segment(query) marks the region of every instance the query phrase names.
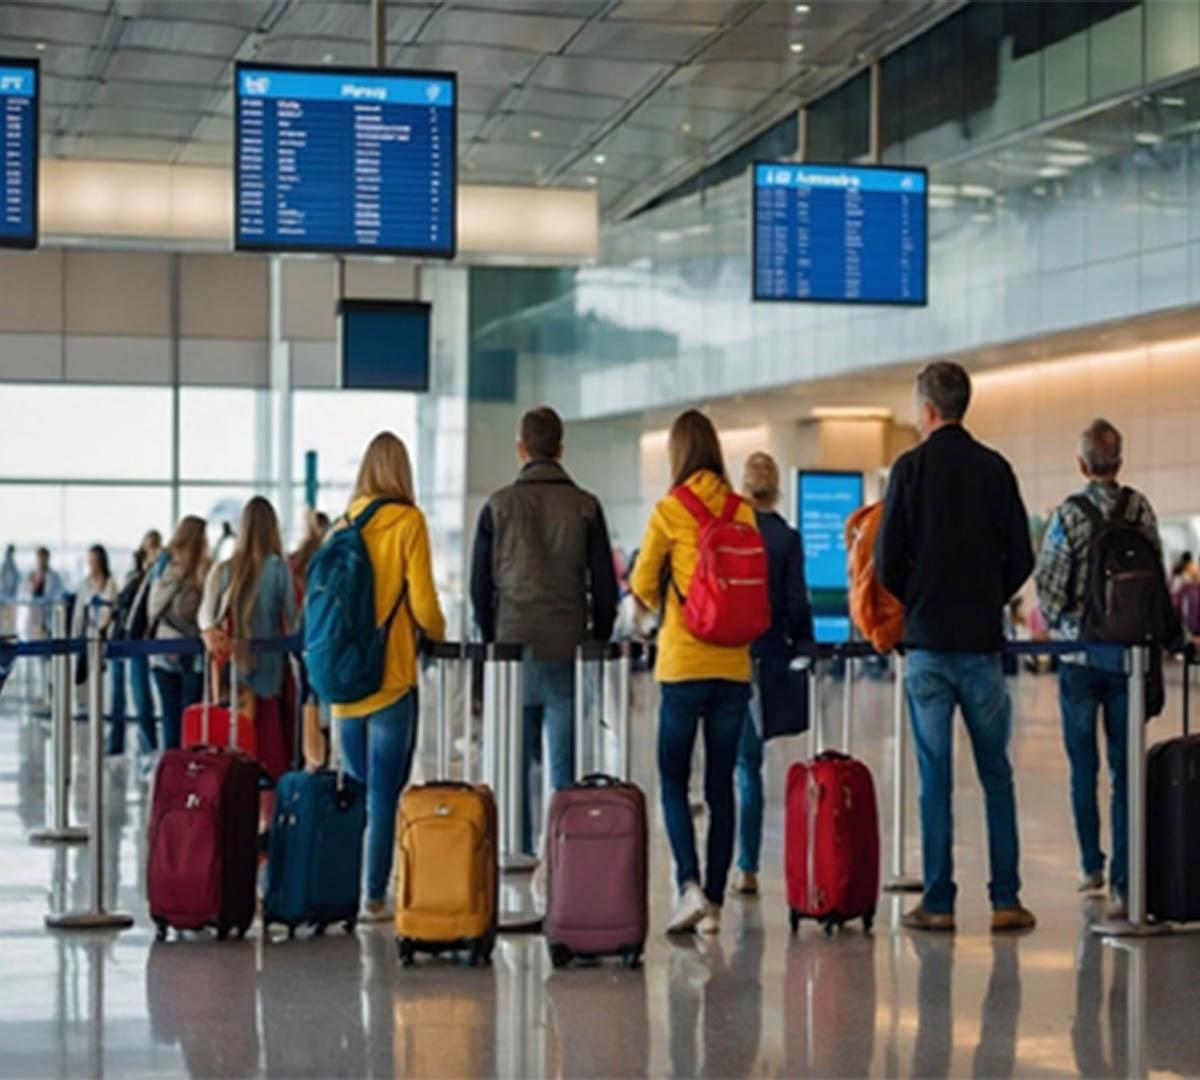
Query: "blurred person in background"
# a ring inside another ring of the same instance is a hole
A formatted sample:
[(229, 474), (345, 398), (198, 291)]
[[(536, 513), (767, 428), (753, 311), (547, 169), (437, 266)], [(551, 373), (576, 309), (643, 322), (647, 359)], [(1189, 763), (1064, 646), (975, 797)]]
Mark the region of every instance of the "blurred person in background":
[[(73, 635), (82, 636), (96, 626), (102, 634), (106, 633), (112, 622), (113, 609), (118, 593), (117, 584), (111, 572), (107, 550), (103, 545), (96, 544), (89, 547), (87, 555), (87, 574), (77, 587), (73, 618)], [(97, 605), (94, 611), (93, 604)]]
[(51, 566), (51, 556), (48, 547), (40, 546), (36, 552), (36, 567), (27, 577), (24, 588), (24, 598), (35, 602), (28, 614), (27, 637), (31, 639), (43, 639), (49, 635), (50, 621), (47, 606), (63, 599), (66, 594), (61, 577)]
[[(195, 638), (199, 635), (198, 611), (209, 560), (206, 521), (190, 514), (181, 520), (166, 550), (158, 557), (149, 573), (146, 639), (155, 640)], [(186, 707), (201, 700), (201, 665), (195, 656), (155, 656), (150, 659), (150, 667), (161, 699), (163, 730), (162, 745), (164, 749), (180, 748), (182, 715)]]
[(330, 527), (330, 520), (327, 514), (312, 508), (307, 511), (305, 534), (300, 544), (288, 557), (287, 562), (293, 578), (298, 608), (302, 606), (306, 587), (306, 576), (309, 563), (323, 542)]
[(0, 637), (11, 636), (16, 633), (16, 610), (15, 603), (20, 593), (20, 574), (15, 562), (15, 546), (11, 544), (6, 546), (3, 561), (0, 565)]
[[(147, 765), (158, 746), (154, 696), (151, 689), (150, 663), (147, 656), (110, 660), (111, 698), (111, 723), (108, 742), (108, 755), (119, 756), (125, 752), (127, 674), (139, 728), (139, 755)], [(118, 595), (114, 611), (112, 636), (125, 639), (140, 637), (145, 633), (145, 616), (151, 573), (163, 555), (162, 536), (156, 528), (147, 531), (133, 557), (133, 564)]]

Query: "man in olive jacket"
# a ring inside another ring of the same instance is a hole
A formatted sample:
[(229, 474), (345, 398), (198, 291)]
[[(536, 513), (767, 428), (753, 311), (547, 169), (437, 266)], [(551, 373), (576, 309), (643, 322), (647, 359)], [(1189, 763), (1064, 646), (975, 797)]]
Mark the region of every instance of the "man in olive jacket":
[(522, 833), (524, 851), (533, 853), (529, 773), (545, 727), (551, 784), (556, 790), (574, 782), (574, 658), (577, 646), (587, 640), (609, 640), (616, 614), (618, 591), (608, 532), (599, 500), (576, 485), (563, 467), (563, 423), (553, 409), (543, 406), (529, 410), (521, 419), (517, 450), (522, 467), (515, 482), (492, 495), (479, 517), (474, 548), (470, 591), (476, 621), (484, 642), (518, 643), (525, 646), (524, 699), (526, 789)]

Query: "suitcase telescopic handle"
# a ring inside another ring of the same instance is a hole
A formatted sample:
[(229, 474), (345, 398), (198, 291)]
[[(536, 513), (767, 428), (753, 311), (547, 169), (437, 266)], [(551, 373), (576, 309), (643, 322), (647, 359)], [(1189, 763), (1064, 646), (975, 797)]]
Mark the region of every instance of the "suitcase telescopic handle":
[(597, 772), (586, 774), (579, 782), (581, 786), (594, 787), (604, 787), (621, 785), (622, 781), (615, 777), (608, 774)]

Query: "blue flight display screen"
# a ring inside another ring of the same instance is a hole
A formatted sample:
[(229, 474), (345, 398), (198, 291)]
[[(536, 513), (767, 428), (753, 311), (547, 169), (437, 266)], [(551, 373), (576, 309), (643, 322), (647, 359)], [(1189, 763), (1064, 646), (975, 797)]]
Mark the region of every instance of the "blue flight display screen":
[(754, 299), (767, 300), (923, 305), (927, 303), (927, 178), (924, 170), (777, 163), (754, 166)]
[(456, 78), (452, 73), (345, 69), (286, 68), (247, 64), (237, 66), (235, 200), (236, 248), (245, 250), (385, 253), (452, 258), (456, 249)]
[(343, 300), (339, 307), (339, 332), (341, 359), (340, 387), (344, 389), (425, 392), (430, 386), (430, 305), (422, 302)]
[(39, 155), (38, 116), (39, 65), (37, 61), (0, 59), (0, 247), (34, 248), (38, 238), (38, 159)]
[(805, 554), (805, 570), (814, 617), (815, 637), (822, 642), (847, 641), (850, 636), (847, 553), (845, 531), (847, 519), (863, 504), (863, 476), (858, 473), (830, 472), (799, 472), (797, 479), (797, 519)]

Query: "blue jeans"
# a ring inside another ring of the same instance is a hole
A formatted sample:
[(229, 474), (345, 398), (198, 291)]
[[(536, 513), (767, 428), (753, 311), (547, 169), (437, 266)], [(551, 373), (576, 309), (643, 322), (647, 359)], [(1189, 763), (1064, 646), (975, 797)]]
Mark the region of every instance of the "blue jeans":
[(128, 676), (139, 727), (139, 751), (145, 754), (156, 749), (158, 743), (148, 657), (139, 656), (126, 659), (115, 659), (110, 662), (111, 693), (112, 699), (111, 725), (107, 751), (111, 755), (122, 755), (125, 751), (126, 719), (126, 674)]
[(709, 814), (704, 892), (711, 903), (720, 905), (723, 901), (733, 850), (735, 809), (733, 776), (750, 696), (750, 684), (714, 679), (661, 684), (658, 760), (664, 817), (675, 864), (677, 881), (681, 889), (690, 882), (701, 883), (701, 872), (696, 847), (694, 826), (689, 803), (689, 784), (693, 751), (698, 729), (703, 724), (705, 747), (705, 796)]
[(1111, 787), (1111, 824), (1113, 854), (1109, 877), (1113, 891), (1125, 895), (1128, 887), (1127, 766), (1128, 683), (1124, 673), (1064, 662), (1060, 669), (1059, 684), (1064, 740), (1070, 764), (1072, 808), (1084, 873), (1090, 875), (1104, 872), (1105, 858), (1100, 845), (1100, 821), (1097, 796), (1099, 757), (1097, 742), (1097, 718), (1102, 715)]
[(527, 854), (533, 854), (532, 802), (534, 794), (530, 778), (534, 762), (542, 758), (542, 732), (544, 727), (548, 748), (551, 786), (556, 790), (569, 786), (575, 780), (574, 741), (574, 665), (569, 662), (527, 661), (523, 668), (524, 688), (524, 744), (525, 796), (522, 819), (522, 849)]
[(391, 706), (366, 716), (340, 720), (341, 743), (346, 773), (366, 787), (367, 809), (366, 880), (368, 901), (383, 901), (393, 868), (396, 814), (401, 794), (408, 781), (414, 752), (416, 727), (414, 715), (415, 693), (409, 692)]
[(180, 749), (182, 732), (182, 714), (187, 707), (200, 701), (203, 689), (202, 677), (199, 671), (187, 665), (192, 658), (184, 658), (180, 660), (181, 670), (177, 671), (163, 668), (151, 668), (162, 706), (163, 749)]
[(764, 757), (764, 745), (760, 730), (760, 720), (757, 707), (758, 699), (755, 694), (745, 718), (739, 745), (736, 771), (739, 805), (739, 827), (738, 866), (741, 871), (758, 874), (764, 813), (763, 763)]
[(961, 708), (972, 749), (976, 770), (984, 790), (991, 873), (988, 892), (994, 909), (1016, 907), (1020, 890), (1018, 837), (1012, 769), (1007, 750), (1011, 731), (1011, 705), (998, 654), (955, 653), (914, 650), (909, 653), (906, 684), (919, 768), (925, 909), (934, 914), (953, 913), (957, 891), (953, 876), (953, 719), (956, 706)]

